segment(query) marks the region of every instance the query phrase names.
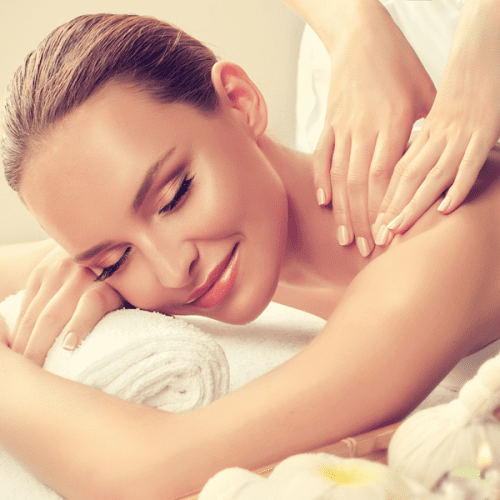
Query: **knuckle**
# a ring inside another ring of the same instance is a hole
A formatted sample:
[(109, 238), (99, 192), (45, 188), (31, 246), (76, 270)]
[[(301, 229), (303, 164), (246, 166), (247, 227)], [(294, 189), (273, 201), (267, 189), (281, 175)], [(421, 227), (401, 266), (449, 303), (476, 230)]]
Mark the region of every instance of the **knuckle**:
[(66, 275), (71, 272), (72, 269), (75, 264), (71, 261), (68, 259), (63, 259), (58, 261), (51, 265), (51, 266), (54, 270), (56, 272), (61, 275)]
[(387, 220), (387, 224), (388, 223), (401, 213), (401, 209), (395, 206), (390, 206), (385, 212), (385, 217), (383, 217)]
[(121, 302), (117, 294), (106, 284), (100, 284), (92, 288), (85, 293), (86, 299), (97, 314), (103, 315), (111, 309), (119, 307)]
[(342, 205), (334, 205), (333, 209), (334, 211), (335, 217), (337, 221), (345, 221), (348, 219), (349, 213), (347, 209)]
[(398, 162), (395, 167), (394, 172), (397, 176), (402, 177), (408, 167), (408, 162), (403, 156)]
[(365, 176), (361, 174), (352, 174), (348, 176), (347, 183), (347, 188), (348, 192), (356, 194), (361, 192), (365, 190), (367, 186), (367, 180)]
[(34, 328), (38, 319), (38, 315), (29, 310), (27, 310), (21, 319), (19, 325), (20, 329), (24, 330), (25, 331), (31, 332)]
[(40, 316), (39, 320), (45, 328), (49, 328), (54, 327), (60, 324), (63, 320), (60, 312), (58, 308), (50, 307), (43, 311), (43, 312)]
[(378, 181), (386, 181), (390, 179), (392, 174), (392, 170), (382, 165), (373, 165), (369, 173), (370, 179), (377, 182)]
[(330, 175), (332, 182), (337, 183), (343, 182), (345, 179), (345, 168), (339, 164), (337, 163), (332, 163), (330, 171)]
[(420, 176), (420, 171), (419, 167), (415, 164), (413, 163), (409, 163), (411, 164), (408, 164), (402, 175), (402, 180), (403, 180), (410, 183), (416, 181)]
[(427, 179), (431, 181), (435, 181), (442, 180), (446, 173), (442, 166), (437, 165), (431, 169), (427, 175)]

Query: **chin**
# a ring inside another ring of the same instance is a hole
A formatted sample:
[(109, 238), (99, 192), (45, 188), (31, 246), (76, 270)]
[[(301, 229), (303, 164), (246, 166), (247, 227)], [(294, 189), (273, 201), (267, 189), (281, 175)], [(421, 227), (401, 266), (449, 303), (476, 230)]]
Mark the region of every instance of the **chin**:
[(211, 310), (206, 310), (200, 314), (225, 323), (237, 325), (244, 325), (258, 318), (267, 307), (271, 301), (277, 288), (278, 278), (265, 284), (265, 286), (261, 283), (257, 285), (243, 289), (235, 289), (233, 297), (227, 297), (227, 300), (218, 307)]

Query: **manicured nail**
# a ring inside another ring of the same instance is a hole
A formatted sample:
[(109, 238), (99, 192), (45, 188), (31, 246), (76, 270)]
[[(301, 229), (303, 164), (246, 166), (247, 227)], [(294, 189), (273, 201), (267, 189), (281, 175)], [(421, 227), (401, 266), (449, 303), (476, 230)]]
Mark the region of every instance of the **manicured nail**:
[(404, 213), (402, 213), (399, 215), (390, 222), (387, 226), (388, 229), (392, 231), (396, 230), (402, 223), (404, 219), (405, 218)]
[(363, 257), (367, 257), (371, 252), (371, 250), (368, 244), (368, 241), (363, 237), (357, 237), (356, 240), (356, 244), (358, 249), (360, 253)]
[(320, 206), (324, 205), (326, 202), (326, 198), (324, 190), (321, 188), (320, 187), (317, 191), (317, 201)]
[(447, 195), (443, 200), (439, 206), (437, 210), (441, 212), (443, 212), (447, 210), (451, 203), (451, 198)]
[(372, 227), (372, 232), (374, 239), (375, 239), (380, 229), (381, 222), (385, 215), (385, 213), (380, 213), (377, 217), (377, 218), (373, 226)]
[(63, 344), (62, 342), (62, 347), (67, 350), (75, 350), (76, 346), (78, 342), (78, 335), (74, 332), (69, 332), (64, 339)]
[(388, 230), (386, 225), (382, 225), (375, 239), (375, 243), (382, 246), (386, 244), (388, 240), (389, 236), (389, 230)]
[(340, 245), (344, 246), (349, 244), (350, 242), (349, 234), (348, 230), (346, 226), (339, 226), (337, 230), (337, 238)]

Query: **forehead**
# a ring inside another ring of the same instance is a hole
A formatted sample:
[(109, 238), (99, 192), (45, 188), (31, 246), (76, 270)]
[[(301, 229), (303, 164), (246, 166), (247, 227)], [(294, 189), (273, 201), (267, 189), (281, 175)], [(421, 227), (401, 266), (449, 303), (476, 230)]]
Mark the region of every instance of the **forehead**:
[[(202, 115), (187, 106), (179, 104), (160, 104), (147, 94), (114, 82), (106, 86), (54, 126), (25, 167), (20, 193), (28, 207), (48, 233), (68, 249), (85, 244), (76, 237), (72, 228), (80, 227), (82, 236), (97, 232), (99, 219), (108, 214), (116, 212), (116, 208), (132, 201), (146, 171), (172, 147), (189, 148), (193, 129), (201, 126)], [(66, 237), (71, 232), (71, 241)]]

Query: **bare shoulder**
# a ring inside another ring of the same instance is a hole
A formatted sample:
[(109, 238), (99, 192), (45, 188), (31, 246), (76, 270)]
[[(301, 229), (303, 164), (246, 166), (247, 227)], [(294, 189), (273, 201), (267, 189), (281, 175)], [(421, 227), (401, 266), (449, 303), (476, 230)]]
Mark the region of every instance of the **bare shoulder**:
[(466, 202), (451, 215), (443, 215), (437, 211), (440, 200), (404, 235), (397, 236), (386, 251), (371, 262), (359, 276), (365, 285), (377, 279), (386, 287), (398, 292), (388, 296), (405, 307), (411, 307), (417, 302), (422, 305), (422, 315), (429, 306), (428, 301), (435, 300), (442, 308), (451, 307), (456, 310), (461, 303), (463, 308), (459, 313), (466, 327), (463, 334), (471, 336), (470, 349), (474, 350), (498, 338), (498, 323), (500, 313), (500, 147), (493, 150)]

